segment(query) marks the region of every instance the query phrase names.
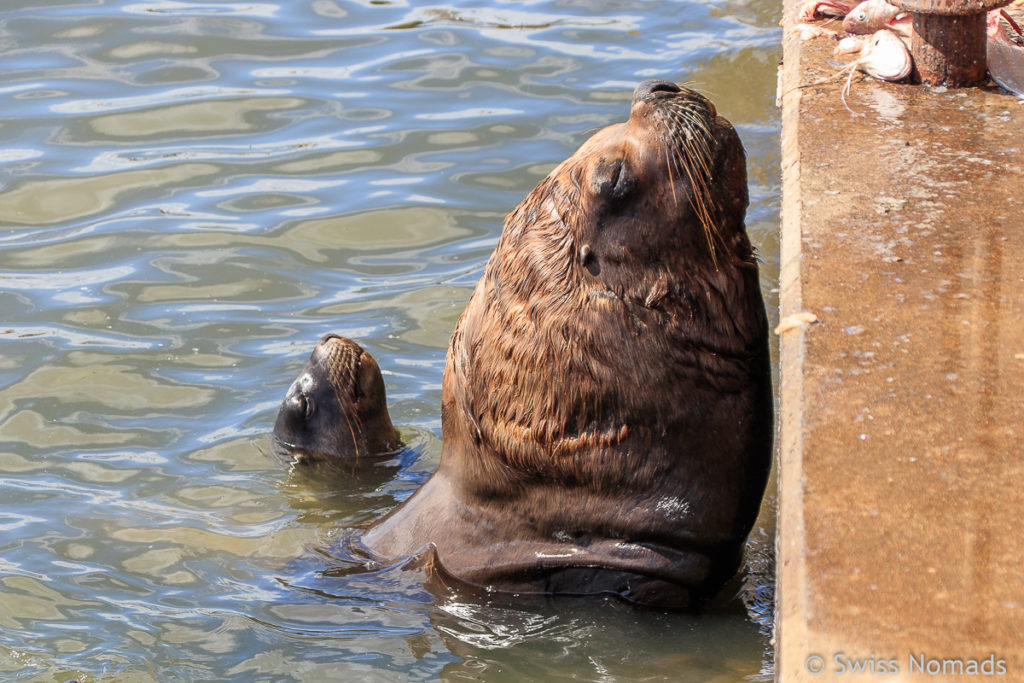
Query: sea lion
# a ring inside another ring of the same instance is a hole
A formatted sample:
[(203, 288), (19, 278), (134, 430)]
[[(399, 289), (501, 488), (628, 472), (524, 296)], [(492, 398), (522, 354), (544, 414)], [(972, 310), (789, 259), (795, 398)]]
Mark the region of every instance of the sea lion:
[(330, 333), (323, 336), (299, 376), (289, 388), (280, 408), (273, 432), (275, 439), (297, 463), (305, 465), (349, 465), (361, 457), (394, 453), (401, 445), (401, 438), (391, 422), (387, 408), (385, 386), (377, 362), (354, 341), (336, 334)]
[(451, 578), (490, 590), (551, 594), (611, 593), (647, 605), (692, 606), (716, 592), (737, 570), (745, 538), (757, 515), (770, 464), (773, 422), (767, 323), (755, 256), (744, 227), (747, 193), (744, 149), (732, 125), (700, 94), (667, 81), (648, 80), (634, 90), (629, 121), (600, 130), (543, 180), (507, 218), (500, 240), (451, 337), (442, 386), (443, 451), (439, 469), (410, 499), (365, 531), (361, 541), (373, 555), (393, 559), (433, 552), (432, 566)]

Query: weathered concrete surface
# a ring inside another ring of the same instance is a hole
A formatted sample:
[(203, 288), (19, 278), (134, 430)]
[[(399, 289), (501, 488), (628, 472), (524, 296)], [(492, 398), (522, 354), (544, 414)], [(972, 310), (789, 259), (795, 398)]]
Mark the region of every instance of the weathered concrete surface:
[[(797, 88), (835, 73), (828, 38), (801, 42), (791, 27), (786, 29), (782, 75), (783, 140), (782, 317), (809, 311), (820, 320), (782, 333), (782, 395), (776, 669), (780, 680), (947, 680), (930, 661), (948, 659), (944, 673), (978, 668), (978, 679), (990, 668), (1004, 680), (1024, 680), (1024, 106), (993, 87), (949, 91), (855, 79), (848, 100), (857, 117), (840, 104), (841, 82)], [(862, 659), (867, 675), (848, 671), (855, 658)]]

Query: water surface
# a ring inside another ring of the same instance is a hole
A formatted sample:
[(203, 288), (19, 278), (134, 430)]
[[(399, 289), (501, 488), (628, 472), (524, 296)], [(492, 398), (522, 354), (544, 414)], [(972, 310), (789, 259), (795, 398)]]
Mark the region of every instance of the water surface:
[[(380, 515), (410, 494), (436, 466), (440, 451), (440, 385), (448, 337), (499, 235), (503, 216), (553, 167), (599, 127), (625, 119), (635, 83), (653, 77), (685, 81), (708, 94), (736, 125), (748, 150), (751, 198), (747, 227), (763, 258), (762, 279), (774, 323), (778, 257), (778, 118), (773, 102), (779, 35), (775, 4), (740, 0), (699, 1), (551, 0), (424, 5), (390, 1), (212, 2), (110, 0), (31, 2), (5, 0), (0, 11), (0, 586), (0, 676), (5, 680), (236, 681), (464, 679), (743, 680), (771, 668), (763, 614), (736, 605), (699, 618), (640, 610), (612, 601), (571, 601), (545, 605), (466, 601), (424, 589), (421, 575), (395, 567), (370, 574), (331, 572), (342, 530)], [(359, 339), (385, 371), (392, 416), (409, 446), (380, 481), (325, 482), (287, 473), (267, 455), (276, 407), (319, 336), (329, 330)], [(753, 535), (763, 544), (774, 531), (770, 508)]]

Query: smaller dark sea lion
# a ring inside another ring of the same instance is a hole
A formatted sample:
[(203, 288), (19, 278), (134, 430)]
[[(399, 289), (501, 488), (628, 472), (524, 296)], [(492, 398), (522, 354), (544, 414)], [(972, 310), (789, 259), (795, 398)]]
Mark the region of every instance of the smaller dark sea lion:
[(348, 464), (361, 457), (393, 453), (401, 447), (401, 439), (390, 419), (386, 404), (385, 386), (378, 366), (374, 359), (355, 342), (332, 332), (323, 336), (299, 376), (290, 386), (281, 406), (273, 432), (275, 439), (299, 464)]

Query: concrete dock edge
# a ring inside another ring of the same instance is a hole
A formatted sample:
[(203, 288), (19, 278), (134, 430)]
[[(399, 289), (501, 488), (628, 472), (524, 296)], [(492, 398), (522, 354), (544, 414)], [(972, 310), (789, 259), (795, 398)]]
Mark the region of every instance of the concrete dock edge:
[(1024, 680), (1024, 542), (1019, 531), (1024, 518), (1024, 105), (993, 85), (956, 89), (885, 83), (855, 75), (847, 101), (853, 114), (840, 101), (841, 79), (829, 80), (840, 68), (831, 54), (834, 42), (823, 36), (804, 41), (787, 21), (778, 89), (782, 116), (782, 219), (780, 289), (781, 393), (776, 621), (776, 676), (778, 680)]

